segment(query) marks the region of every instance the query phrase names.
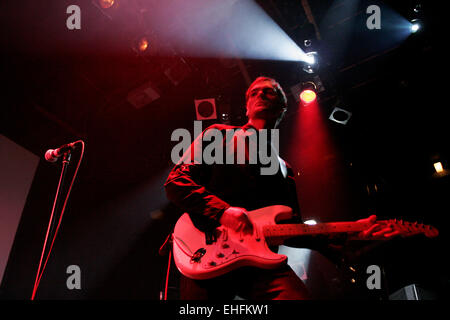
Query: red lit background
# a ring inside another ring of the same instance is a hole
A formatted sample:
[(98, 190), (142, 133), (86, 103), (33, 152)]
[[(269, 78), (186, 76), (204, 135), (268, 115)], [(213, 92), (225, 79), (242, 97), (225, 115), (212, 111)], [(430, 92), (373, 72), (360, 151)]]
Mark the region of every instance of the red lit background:
[(347, 182), (345, 175), (345, 164), (338, 151), (330, 131), (326, 123), (327, 119), (321, 110), (319, 102), (314, 101), (306, 105), (300, 104), (297, 112), (293, 117), (291, 126), (294, 128), (290, 133), (289, 139), (291, 147), (287, 151), (287, 157), (291, 162), (297, 174), (297, 181), (298, 195), (304, 219), (309, 218), (324, 222), (338, 219), (345, 220), (349, 211), (349, 198)]

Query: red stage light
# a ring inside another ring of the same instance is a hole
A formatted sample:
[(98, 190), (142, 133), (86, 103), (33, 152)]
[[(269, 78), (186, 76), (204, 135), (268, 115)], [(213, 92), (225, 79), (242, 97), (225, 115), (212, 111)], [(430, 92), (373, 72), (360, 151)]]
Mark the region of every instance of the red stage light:
[(316, 99), (316, 94), (313, 90), (307, 89), (305, 90), (303, 90), (300, 94), (300, 98), (303, 103), (308, 104), (312, 102)]
[(109, 8), (113, 6), (115, 2), (115, 0), (99, 0), (99, 3), (101, 7), (105, 9)]
[(145, 52), (143, 51), (147, 50), (148, 46), (149, 46), (149, 42), (146, 37), (144, 37), (140, 39), (138, 43), (138, 48), (140, 52)]

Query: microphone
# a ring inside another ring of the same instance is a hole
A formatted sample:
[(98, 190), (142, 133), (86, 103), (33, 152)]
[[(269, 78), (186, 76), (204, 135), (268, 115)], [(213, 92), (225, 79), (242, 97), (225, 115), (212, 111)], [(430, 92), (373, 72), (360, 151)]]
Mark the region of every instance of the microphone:
[(56, 149), (50, 149), (46, 151), (45, 156), (45, 160), (51, 162), (56, 162), (62, 155), (68, 151), (75, 149), (75, 147), (78, 142), (79, 141), (75, 142), (71, 142), (73, 143), (66, 144)]

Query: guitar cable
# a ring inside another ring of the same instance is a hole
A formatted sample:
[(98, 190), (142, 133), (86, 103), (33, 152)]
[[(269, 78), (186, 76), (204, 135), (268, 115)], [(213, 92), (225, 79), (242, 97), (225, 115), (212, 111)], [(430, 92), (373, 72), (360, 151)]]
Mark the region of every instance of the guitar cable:
[(169, 253), (168, 264), (166, 278), (165, 287), (164, 300), (167, 300), (168, 285), (170, 269), (171, 264), (172, 250)]
[(173, 234), (171, 232), (167, 237), (163, 244), (160, 248), (159, 251), (159, 255), (163, 256), (163, 255), (167, 254), (169, 255), (168, 260), (168, 264), (167, 268), (165, 284), (164, 289), (164, 299), (160, 296), (160, 300), (166, 300), (167, 300), (168, 285), (169, 279), (170, 269), (171, 265), (172, 249)]

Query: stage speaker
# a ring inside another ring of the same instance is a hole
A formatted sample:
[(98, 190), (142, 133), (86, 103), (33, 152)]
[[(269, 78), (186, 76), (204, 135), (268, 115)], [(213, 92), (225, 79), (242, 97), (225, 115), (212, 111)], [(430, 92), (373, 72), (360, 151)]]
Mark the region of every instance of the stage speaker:
[(415, 284), (411, 284), (400, 289), (390, 295), (389, 296), (389, 300), (433, 300), (437, 299), (437, 297), (433, 292), (425, 290), (419, 287)]
[(194, 100), (195, 104), (196, 114), (196, 119), (198, 120), (202, 120), (217, 119), (217, 114), (215, 101), (214, 97), (210, 99), (204, 99)]
[(348, 111), (341, 108), (335, 107), (329, 117), (329, 119), (337, 123), (341, 124), (346, 125), (352, 115), (352, 113)]

